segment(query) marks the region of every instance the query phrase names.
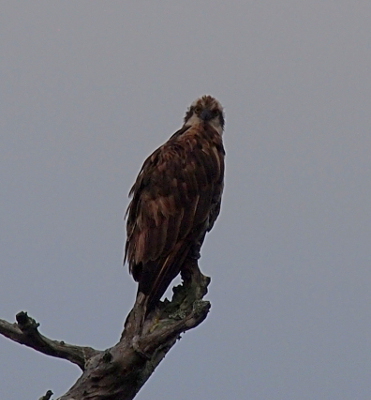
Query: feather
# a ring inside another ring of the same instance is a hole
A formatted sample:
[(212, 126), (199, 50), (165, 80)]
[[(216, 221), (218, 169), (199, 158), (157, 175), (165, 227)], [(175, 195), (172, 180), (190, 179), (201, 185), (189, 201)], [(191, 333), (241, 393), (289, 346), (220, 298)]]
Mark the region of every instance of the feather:
[(172, 135), (168, 141), (157, 149), (146, 159), (130, 192), (132, 198), (127, 210), (127, 238), (125, 246), (125, 256), (134, 279), (139, 282), (138, 291), (147, 295), (147, 312), (155, 306), (174, 278), (181, 272), (183, 264), (193, 248), (199, 248), (207, 231), (211, 229), (219, 213), (224, 174), (224, 151), (221, 134), (224, 124), (223, 110), (219, 103), (210, 96), (204, 96), (191, 105), (186, 114), (184, 126)]

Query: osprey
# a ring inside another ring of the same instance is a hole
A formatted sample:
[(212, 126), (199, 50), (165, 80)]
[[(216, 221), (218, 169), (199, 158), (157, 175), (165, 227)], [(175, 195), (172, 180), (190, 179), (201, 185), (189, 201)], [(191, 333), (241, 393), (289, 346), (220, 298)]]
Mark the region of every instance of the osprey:
[(138, 294), (144, 294), (147, 313), (154, 308), (174, 278), (183, 271), (189, 259), (197, 260), (206, 233), (211, 230), (219, 213), (223, 186), (225, 152), (223, 147), (222, 136), (224, 125), (224, 117), (222, 105), (213, 97), (206, 95), (193, 102), (186, 113), (183, 126), (169, 138), (167, 142), (154, 151), (145, 161), (129, 194), (132, 198), (127, 210), (127, 236), (124, 261), (128, 261), (130, 272), (138, 283)]

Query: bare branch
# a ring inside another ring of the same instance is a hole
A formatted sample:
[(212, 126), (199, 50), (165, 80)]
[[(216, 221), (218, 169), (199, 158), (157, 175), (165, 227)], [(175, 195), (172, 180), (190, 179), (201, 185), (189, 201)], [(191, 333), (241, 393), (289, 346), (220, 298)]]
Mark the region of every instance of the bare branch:
[(50, 390), (48, 390), (45, 395), (38, 399), (41, 400), (50, 400), (50, 399), (53, 394), (54, 393)]
[(137, 349), (140, 349), (143, 354), (151, 354), (163, 343), (167, 342), (180, 334), (197, 326), (205, 319), (210, 309), (210, 303), (206, 301), (195, 302), (192, 312), (179, 321), (163, 320), (159, 321), (158, 326), (152, 333), (148, 333), (138, 340), (138, 345)]
[(85, 364), (88, 359), (100, 352), (92, 348), (67, 344), (62, 341), (51, 340), (40, 334), (38, 330), (39, 324), (32, 318), (28, 316), (26, 312), (21, 311), (16, 316), (17, 323), (12, 324), (4, 320), (0, 320), (0, 334), (14, 341), (32, 348), (44, 354), (65, 359), (78, 365), (83, 371), (85, 368)]
[(88, 399), (111, 400), (132, 400), (151, 375), (157, 366), (180, 337), (180, 334), (197, 326), (205, 319), (210, 309), (210, 303), (201, 299), (207, 292), (207, 287), (211, 280), (201, 274), (196, 264), (192, 268), (187, 276), (183, 276), (184, 284), (173, 289), (174, 295), (171, 302), (167, 301), (158, 304), (157, 310), (149, 314), (143, 322), (141, 319), (143, 315), (142, 303), (138, 298), (125, 323), (125, 328), (120, 340), (116, 345), (102, 353), (91, 358), (86, 365), (86, 370), (72, 388), (58, 400), (82, 400)]
[[(80, 366), (84, 372), (67, 393), (58, 400), (132, 400), (154, 371), (157, 366), (180, 337), (181, 334), (199, 325), (207, 316), (210, 309), (210, 303), (202, 300), (206, 293), (210, 279), (201, 274), (196, 261), (192, 261), (187, 270), (183, 271), (183, 284), (173, 288), (174, 295), (171, 301), (159, 302), (155, 310), (144, 317), (146, 311), (139, 295), (126, 320), (125, 327), (118, 344), (104, 351), (98, 351), (91, 348), (71, 345), (58, 341), (51, 340), (41, 335), (38, 330), (39, 324), (24, 312), (17, 313), (17, 323), (11, 324), (0, 319), (0, 333), (12, 340), (30, 347), (45, 354), (66, 359)], [(48, 392), (42, 399), (46, 400), (52, 393)]]

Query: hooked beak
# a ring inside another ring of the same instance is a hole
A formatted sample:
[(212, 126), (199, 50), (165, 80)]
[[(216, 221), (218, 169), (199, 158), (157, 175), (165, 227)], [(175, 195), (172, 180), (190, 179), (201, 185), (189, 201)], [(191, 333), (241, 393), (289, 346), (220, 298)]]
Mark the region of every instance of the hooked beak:
[(201, 119), (205, 121), (208, 121), (212, 119), (212, 114), (210, 110), (206, 109), (205, 109), (201, 112), (200, 117)]

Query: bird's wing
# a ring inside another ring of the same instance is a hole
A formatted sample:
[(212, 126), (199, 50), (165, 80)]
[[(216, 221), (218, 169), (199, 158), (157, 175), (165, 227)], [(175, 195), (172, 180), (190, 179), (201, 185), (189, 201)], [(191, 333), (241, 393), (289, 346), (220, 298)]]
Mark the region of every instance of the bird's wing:
[(130, 271), (139, 283), (139, 290), (161, 292), (160, 297), (172, 280), (178, 273), (192, 243), (207, 230), (211, 228), (210, 223), (214, 224), (220, 205), (224, 167), (224, 152), (220, 139), (200, 136), (190, 128), (185, 128), (174, 134), (170, 139), (147, 158), (131, 191), (133, 197), (127, 211), (127, 239), (124, 257), (128, 260)]

